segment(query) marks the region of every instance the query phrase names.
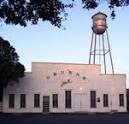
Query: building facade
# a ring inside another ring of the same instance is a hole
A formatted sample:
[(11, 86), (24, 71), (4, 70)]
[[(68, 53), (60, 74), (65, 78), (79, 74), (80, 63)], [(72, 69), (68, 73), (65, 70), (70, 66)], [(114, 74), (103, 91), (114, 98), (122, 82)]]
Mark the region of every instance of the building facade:
[(101, 73), (101, 66), (93, 64), (81, 64), (59, 63), (48, 63), (32, 62), (32, 72), (29, 73), (25, 73), (25, 77), (20, 79), (19, 83), (13, 82), (4, 89), (3, 98), (3, 107), (2, 111), (5, 113), (44, 113), (48, 112), (53, 113), (86, 112), (122, 112), (126, 112), (127, 108), (126, 103), (126, 74), (105, 74), (107, 75)]

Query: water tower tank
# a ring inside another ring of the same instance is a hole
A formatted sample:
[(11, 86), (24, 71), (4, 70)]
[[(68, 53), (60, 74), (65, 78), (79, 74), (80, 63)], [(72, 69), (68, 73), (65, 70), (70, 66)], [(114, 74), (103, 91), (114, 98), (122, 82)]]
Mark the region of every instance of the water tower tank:
[(99, 34), (103, 34), (105, 31), (107, 27), (106, 21), (107, 15), (100, 12), (92, 16), (93, 21), (93, 25), (92, 29), (94, 33)]

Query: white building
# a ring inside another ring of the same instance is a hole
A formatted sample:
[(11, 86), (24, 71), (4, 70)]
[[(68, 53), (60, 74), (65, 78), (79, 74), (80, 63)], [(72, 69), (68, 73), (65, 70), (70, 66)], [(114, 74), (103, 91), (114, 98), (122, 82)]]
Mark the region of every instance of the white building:
[(47, 112), (54, 113), (77, 112), (126, 112), (126, 74), (105, 74), (107, 75), (101, 73), (101, 65), (81, 64), (56, 63), (44, 63), (32, 62), (32, 73), (25, 73), (25, 77), (21, 78), (19, 83), (13, 82), (4, 89), (3, 102), (3, 112), (6, 113), (43, 113)]

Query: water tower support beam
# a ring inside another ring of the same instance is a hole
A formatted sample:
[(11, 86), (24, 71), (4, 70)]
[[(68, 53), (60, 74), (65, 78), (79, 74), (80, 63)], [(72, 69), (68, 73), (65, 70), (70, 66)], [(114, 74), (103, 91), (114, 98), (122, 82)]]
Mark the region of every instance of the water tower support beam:
[(94, 32), (92, 32), (91, 44), (90, 48), (89, 59), (89, 64), (91, 64), (91, 58), (92, 52), (93, 42)]
[(105, 43), (104, 38), (104, 34), (102, 34), (103, 46), (103, 54), (104, 58), (103, 56), (104, 60), (104, 69), (106, 75), (106, 65), (105, 52)]
[(108, 34), (107, 29), (106, 31), (107, 39), (109, 51), (111, 63), (112, 71), (113, 75), (114, 73), (114, 69), (112, 57), (110, 45)]
[(101, 39), (100, 38), (101, 38), (99, 34), (99, 64), (101, 63)]
[(94, 59), (93, 64), (97, 63), (95, 62), (96, 60), (96, 37), (97, 35), (95, 33), (95, 37), (94, 50)]

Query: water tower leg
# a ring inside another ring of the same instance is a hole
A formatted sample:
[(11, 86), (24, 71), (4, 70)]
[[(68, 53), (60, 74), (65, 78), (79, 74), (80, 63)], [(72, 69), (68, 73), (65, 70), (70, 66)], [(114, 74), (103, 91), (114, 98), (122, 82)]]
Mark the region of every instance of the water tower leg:
[(112, 57), (110, 45), (108, 34), (107, 30), (106, 29), (107, 40), (108, 44), (109, 52), (111, 63), (112, 70), (112, 74), (114, 74), (114, 69)]
[(101, 64), (101, 38), (99, 34), (99, 64)]
[(91, 60), (92, 52), (93, 42), (94, 32), (92, 32), (91, 44), (90, 48), (89, 59), (89, 64), (91, 64)]
[(105, 52), (105, 43), (104, 38), (104, 34), (102, 34), (102, 38), (103, 46), (103, 52), (104, 64), (104, 69), (106, 75), (106, 65)]
[(94, 59), (93, 64), (97, 63), (96, 62), (96, 37), (97, 37), (95, 33), (95, 37), (94, 50)]

